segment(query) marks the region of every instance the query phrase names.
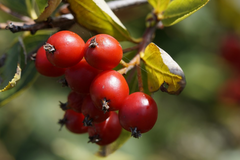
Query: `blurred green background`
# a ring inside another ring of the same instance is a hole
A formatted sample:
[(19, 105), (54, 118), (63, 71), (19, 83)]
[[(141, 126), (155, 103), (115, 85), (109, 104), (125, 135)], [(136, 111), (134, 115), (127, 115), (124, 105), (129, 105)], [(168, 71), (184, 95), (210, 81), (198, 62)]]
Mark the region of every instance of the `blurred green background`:
[[(139, 139), (130, 138), (121, 148), (105, 159), (143, 160), (147, 159), (152, 160), (240, 160), (240, 95), (231, 97), (232, 90), (223, 95), (224, 87), (228, 80), (238, 76), (238, 71), (240, 68), (234, 68), (222, 55), (222, 43), (225, 37), (233, 34), (240, 37), (240, 1), (236, 0), (212, 0), (204, 7), (188, 18), (173, 26), (156, 31), (154, 42), (159, 46), (169, 53), (182, 68), (185, 74), (187, 82), (186, 87), (179, 96), (169, 95), (160, 91), (153, 94), (159, 108), (159, 116), (156, 124), (150, 132), (146, 133)], [(86, 160), (103, 159), (93, 155), (98, 151), (98, 146), (93, 144), (87, 143), (88, 139), (87, 134), (81, 135), (72, 134), (64, 128), (59, 132), (58, 120), (63, 117), (64, 112), (59, 107), (59, 101), (66, 102), (69, 88), (63, 88), (56, 82), (59, 78), (50, 78), (39, 75), (36, 81), (30, 86), (23, 91), (15, 98), (1, 108), (0, 109), (0, 160)], [(143, 34), (145, 27), (145, 19), (146, 15), (150, 10), (150, 6), (144, 5), (125, 10), (119, 10), (116, 13), (129, 30), (134, 37), (139, 37)], [(6, 30), (0, 30), (0, 55), (2, 55), (7, 49), (11, 47), (11, 41), (21, 33), (13, 34)], [(74, 26), (70, 29), (80, 34), (85, 40), (91, 37), (92, 33), (85, 30), (80, 30), (78, 26)], [(0, 23), (4, 23), (8, 20), (16, 21), (18, 20), (0, 11)], [(26, 14), (22, 8), (25, 5), (14, 8), (22, 14)], [(123, 49), (129, 44), (123, 43)], [(240, 81), (235, 87), (240, 86)], [(125, 57), (125, 61), (130, 60)]]

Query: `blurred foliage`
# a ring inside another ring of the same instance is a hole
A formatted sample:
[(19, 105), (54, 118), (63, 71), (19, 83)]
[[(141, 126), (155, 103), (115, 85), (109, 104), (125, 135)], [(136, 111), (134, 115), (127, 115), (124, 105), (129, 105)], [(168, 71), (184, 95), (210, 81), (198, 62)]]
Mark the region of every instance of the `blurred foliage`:
[[(238, 103), (233, 104), (223, 103), (219, 98), (219, 91), (229, 78), (233, 77), (236, 73), (232, 71), (230, 65), (221, 57), (220, 46), (222, 38), (229, 33), (240, 36), (239, 20), (238, 19), (240, 12), (240, 3), (236, 0), (220, 0), (216, 1), (211, 1), (204, 7), (190, 17), (171, 27), (165, 28), (156, 32), (154, 42), (160, 47), (170, 54), (173, 58), (181, 67), (185, 73), (187, 84), (183, 92), (178, 96), (169, 95), (160, 91), (153, 94), (154, 99), (156, 100), (159, 107), (159, 115), (157, 123), (151, 131), (145, 134), (139, 139), (130, 138), (120, 149), (105, 159), (143, 160), (147, 159), (152, 160), (236, 160), (240, 159), (240, 107)], [(78, 135), (70, 133), (64, 128), (59, 133), (58, 119), (62, 118), (63, 114), (58, 105), (59, 101), (66, 101), (70, 90), (67, 88), (63, 88), (56, 82), (58, 79), (39, 76), (35, 83), (16, 98), (4, 106), (0, 110), (0, 160), (90, 160), (101, 159), (94, 155), (98, 149), (97, 145), (87, 143), (88, 139), (87, 135)], [(138, 37), (142, 36), (145, 26), (146, 11), (140, 7), (136, 9), (129, 10), (125, 13), (132, 13), (138, 17), (126, 16), (120, 16), (124, 24), (132, 35)], [(0, 56), (10, 47), (13, 39), (22, 33), (13, 34), (8, 31), (0, 30)], [(91, 37), (91, 33), (80, 28), (76, 25), (70, 29), (80, 34), (86, 39)], [(0, 11), (0, 22), (5, 22), (8, 20), (17, 20), (12, 17)], [(27, 15), (27, 12), (22, 4), (12, 7), (21, 13)], [(122, 42), (123, 48), (127, 48), (130, 45)], [(126, 55), (124, 60), (130, 58)]]

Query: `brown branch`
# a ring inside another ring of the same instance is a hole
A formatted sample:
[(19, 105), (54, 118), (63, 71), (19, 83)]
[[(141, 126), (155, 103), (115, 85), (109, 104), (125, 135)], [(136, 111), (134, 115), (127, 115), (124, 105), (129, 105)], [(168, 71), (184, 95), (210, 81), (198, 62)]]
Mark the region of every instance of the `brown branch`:
[(30, 25), (34, 24), (36, 22), (31, 23), (33, 22), (28, 23), (28, 22), (25, 23), (21, 22), (7, 21), (7, 23), (0, 23), (0, 30), (3, 29), (8, 29), (8, 26), (11, 26), (13, 24), (16, 26)]
[(56, 17), (52, 19), (50, 18), (46, 21), (44, 21), (28, 25), (27, 24), (17, 25), (16, 26), (14, 22), (9, 23), (6, 28), (7, 29), (14, 33), (22, 31), (30, 31), (32, 35), (33, 34), (37, 32), (36, 31), (43, 29), (56, 28), (63, 28), (71, 26), (74, 24), (75, 24), (74, 17), (70, 14), (66, 15), (62, 15), (58, 17)]
[(7, 29), (5, 28), (9, 25), (6, 23), (0, 23), (0, 30), (3, 29)]
[(139, 57), (140, 57), (138, 53), (132, 60), (128, 63), (123, 64), (122, 62), (123, 62), (122, 60), (121, 63), (121, 64), (125, 66), (125, 67), (117, 71), (122, 74), (127, 74), (128, 71), (134, 68), (134, 66), (136, 66), (138, 62)]

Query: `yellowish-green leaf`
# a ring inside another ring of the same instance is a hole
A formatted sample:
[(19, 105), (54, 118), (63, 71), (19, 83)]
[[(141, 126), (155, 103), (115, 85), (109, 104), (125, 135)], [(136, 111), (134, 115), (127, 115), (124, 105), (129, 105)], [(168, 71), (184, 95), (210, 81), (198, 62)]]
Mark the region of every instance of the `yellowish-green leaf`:
[(170, 26), (175, 24), (186, 18), (204, 6), (210, 1), (208, 0), (172, 0), (169, 4), (164, 12), (163, 17), (163, 18), (162, 22), (164, 26)]
[(148, 0), (148, 2), (152, 5), (155, 10), (156, 13), (161, 14), (162, 14), (162, 13), (167, 7), (170, 2), (170, 0)]
[(1, 89), (0, 92), (3, 92), (8, 90), (16, 86), (17, 82), (20, 80), (21, 76), (21, 69), (18, 63), (17, 67), (16, 72), (13, 78), (8, 84), (5, 88)]
[(103, 33), (108, 34), (114, 37), (118, 40), (121, 41), (126, 41), (126, 40), (134, 42), (139, 42), (139, 40), (137, 40), (131, 37), (129, 33), (125, 27), (112, 11), (104, 0), (67, 0), (70, 5), (70, 9), (73, 13), (77, 22), (82, 26), (88, 29), (97, 33)]
[(61, 2), (61, 0), (48, 0), (48, 5), (45, 9), (35, 21), (38, 22), (46, 20), (50, 15), (51, 17), (51, 15), (59, 5)]
[(148, 84), (149, 90), (150, 92), (154, 92), (160, 89), (165, 92), (167, 92), (171, 94), (180, 94), (181, 92), (184, 88), (186, 84), (185, 77), (184, 73), (180, 66), (172, 59), (170, 55), (153, 43), (150, 43), (146, 48), (144, 52), (141, 53), (141, 57), (145, 64), (145, 67), (148, 73), (147, 72), (148, 78)]
[(99, 150), (96, 154), (96, 155), (101, 157), (105, 157), (111, 154), (121, 147), (131, 136), (131, 133), (123, 129), (122, 130), (121, 134), (117, 140), (110, 144), (105, 146), (100, 146)]

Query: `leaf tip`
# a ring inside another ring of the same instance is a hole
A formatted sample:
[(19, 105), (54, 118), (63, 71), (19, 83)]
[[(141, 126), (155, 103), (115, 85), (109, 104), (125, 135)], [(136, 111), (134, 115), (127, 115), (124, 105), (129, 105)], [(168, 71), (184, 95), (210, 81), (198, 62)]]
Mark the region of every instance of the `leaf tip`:
[(0, 92), (3, 92), (8, 90), (16, 86), (18, 80), (19, 81), (21, 77), (21, 69), (19, 63), (17, 66), (16, 72), (13, 78), (8, 84), (5, 88), (1, 89)]

